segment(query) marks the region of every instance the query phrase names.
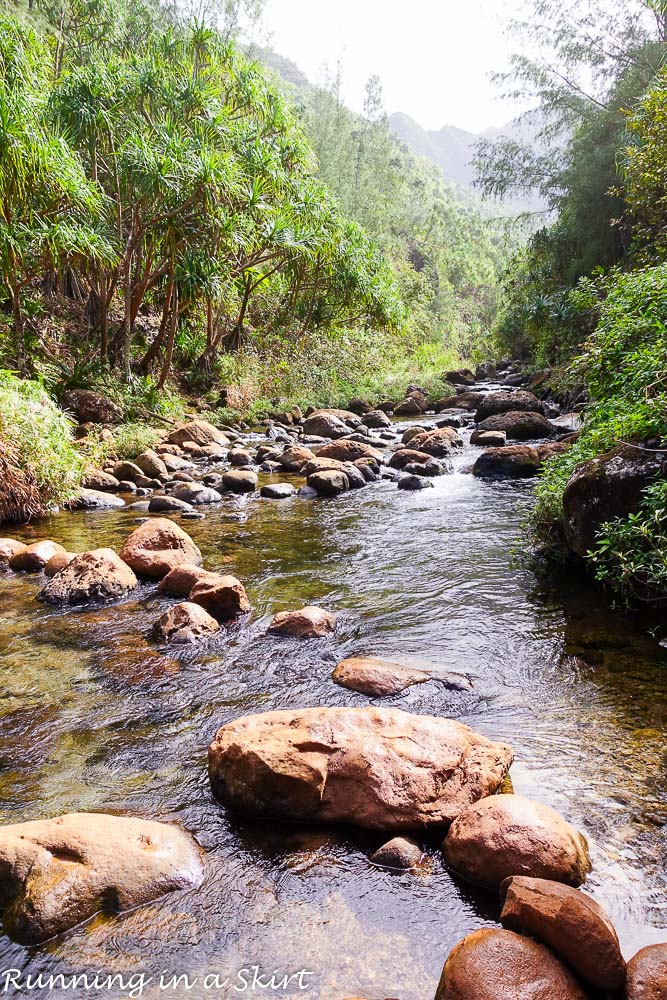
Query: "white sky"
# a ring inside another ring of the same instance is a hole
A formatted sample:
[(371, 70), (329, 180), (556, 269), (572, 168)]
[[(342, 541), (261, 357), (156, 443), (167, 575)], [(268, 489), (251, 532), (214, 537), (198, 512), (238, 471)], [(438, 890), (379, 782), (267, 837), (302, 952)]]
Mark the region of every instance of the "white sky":
[(339, 58), (343, 66), (344, 101), (356, 110), (362, 109), (364, 85), (370, 73), (379, 74), (382, 84), (387, 112), (404, 111), (429, 130), (451, 124), (477, 132), (491, 125), (504, 125), (519, 109), (501, 100), (488, 75), (504, 68), (513, 42), (504, 35), (504, 27), (512, 11), (519, 8), (520, 0), (363, 0), (268, 0), (264, 22), (272, 48), (296, 62), (314, 83), (322, 79), (322, 67), (326, 64), (333, 68)]

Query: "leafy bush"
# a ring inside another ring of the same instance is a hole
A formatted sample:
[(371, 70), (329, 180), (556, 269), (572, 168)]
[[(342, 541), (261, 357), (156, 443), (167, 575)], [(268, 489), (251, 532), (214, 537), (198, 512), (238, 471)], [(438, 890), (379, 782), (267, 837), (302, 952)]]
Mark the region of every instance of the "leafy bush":
[(97, 467), (103, 465), (110, 459), (127, 460), (132, 460), (142, 452), (155, 446), (163, 436), (161, 432), (146, 424), (137, 422), (118, 425), (110, 431), (94, 430), (86, 439), (86, 454), (89, 464)]
[(25, 381), (8, 371), (0, 369), (0, 521), (24, 521), (35, 517), (71, 498), (82, 476), (83, 466), (80, 455), (73, 444), (71, 423), (57, 407), (41, 385), (33, 381)]

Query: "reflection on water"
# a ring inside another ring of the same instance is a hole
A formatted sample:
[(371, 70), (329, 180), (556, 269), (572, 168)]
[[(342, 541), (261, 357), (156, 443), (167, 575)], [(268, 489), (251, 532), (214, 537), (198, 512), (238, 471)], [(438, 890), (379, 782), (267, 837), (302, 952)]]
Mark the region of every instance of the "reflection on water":
[[(121, 605), (77, 613), (49, 609), (35, 600), (40, 578), (0, 574), (0, 819), (10, 823), (74, 810), (108, 810), (182, 823), (207, 850), (206, 880), (199, 890), (172, 896), (117, 919), (99, 919), (42, 948), (24, 949), (0, 937), (0, 968), (61, 972), (90, 970), (229, 974), (242, 967), (313, 972), (309, 990), (261, 993), (338, 1000), (351, 995), (431, 1000), (447, 950), (465, 933), (497, 918), (495, 900), (456, 881), (443, 869), (436, 839), (425, 844), (432, 863), (419, 875), (389, 873), (370, 866), (366, 857), (383, 839), (376, 834), (346, 829), (267, 828), (232, 818), (209, 795), (205, 750), (217, 727), (240, 714), (289, 707), (368, 704), (364, 696), (336, 687), (329, 678), (336, 661), (349, 655), (410, 656), (471, 675), (473, 692), (452, 692), (435, 683), (416, 686), (385, 702), (415, 712), (451, 715), (515, 747), (514, 788), (558, 808), (591, 838), (595, 867), (588, 888), (612, 913), (627, 954), (654, 940), (667, 940), (664, 859), (667, 652), (636, 618), (610, 614), (599, 595), (565, 580), (543, 586), (525, 569), (510, 566), (510, 553), (520, 540), (521, 506), (531, 501), (529, 483), (486, 484), (458, 471), (418, 494), (403, 493), (385, 482), (333, 501), (227, 499), (203, 521), (183, 523), (204, 552), (207, 567), (235, 573), (245, 582), (255, 610), (252, 620), (231, 629), (200, 650), (162, 651), (150, 638), (150, 627), (166, 604), (148, 584)], [(74, 551), (105, 545), (118, 547), (139, 519), (134, 511), (61, 515), (18, 533), (23, 537), (52, 537)], [(272, 613), (304, 603), (320, 603), (340, 616), (336, 637), (307, 643), (265, 635)], [(232, 991), (203, 991), (202, 980), (190, 990), (172, 990), (173, 996), (237, 995)], [(170, 996), (153, 983), (142, 995)]]

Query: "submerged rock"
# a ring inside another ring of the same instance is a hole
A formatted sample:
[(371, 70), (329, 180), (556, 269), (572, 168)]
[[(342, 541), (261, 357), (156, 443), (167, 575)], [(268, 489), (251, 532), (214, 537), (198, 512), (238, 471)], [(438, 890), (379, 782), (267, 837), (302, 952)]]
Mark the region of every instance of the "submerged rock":
[(209, 749), (209, 775), (214, 793), (232, 807), (248, 815), (273, 817), (293, 822), (350, 823), (367, 828), (393, 830), (446, 826), (475, 800), (497, 791), (513, 759), (509, 746), (490, 741), (464, 725), (449, 719), (415, 715), (389, 708), (314, 708), (268, 713), (241, 718), (220, 728)]
[(584, 882), (591, 868), (586, 839), (554, 810), (544, 804), (513, 794), (500, 794), (476, 803), (460, 815), (451, 826), (443, 845), (445, 859), (450, 868), (473, 883), (496, 889), (507, 877), (525, 875), (577, 886)]
[(121, 549), (120, 558), (131, 567), (138, 576), (153, 579), (161, 579), (174, 568), (185, 563), (199, 565), (202, 560), (201, 552), (187, 533), (170, 519), (162, 518), (152, 518), (141, 524), (128, 538)]
[(220, 631), (220, 625), (205, 609), (198, 604), (190, 602), (183, 602), (168, 609), (160, 618), (156, 624), (155, 631), (158, 637), (177, 644), (188, 644), (207, 638)]
[(351, 657), (341, 661), (333, 671), (332, 678), (339, 685), (370, 696), (386, 696), (395, 694), (413, 685), (428, 681), (432, 678), (427, 672), (390, 661), (371, 657)]
[(0, 827), (0, 869), (2, 880), (5, 930), (15, 939), (26, 944), (38, 944), (85, 921), (103, 909), (120, 912), (138, 907), (173, 891), (200, 885), (203, 875), (200, 851), (191, 837), (173, 826), (141, 819), (91, 813), (82, 813)]
[(302, 638), (317, 638), (333, 633), (336, 626), (336, 617), (328, 611), (315, 606), (307, 606), (299, 610), (278, 612), (273, 619), (267, 631), (281, 635)]

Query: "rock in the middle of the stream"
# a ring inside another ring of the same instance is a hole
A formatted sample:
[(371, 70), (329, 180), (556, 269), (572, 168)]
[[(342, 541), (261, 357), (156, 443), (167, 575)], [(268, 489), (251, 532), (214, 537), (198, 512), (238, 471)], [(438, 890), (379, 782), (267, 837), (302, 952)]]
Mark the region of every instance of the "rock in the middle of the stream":
[(298, 710), (269, 712), (240, 718), (220, 728), (209, 748), (209, 776), (215, 795), (240, 812), (253, 816), (270, 816), (286, 821), (348, 823), (373, 829), (397, 830), (447, 826), (470, 804), (497, 791), (513, 759), (510, 746), (489, 740), (464, 725), (450, 719), (416, 715), (390, 708), (311, 708)]

